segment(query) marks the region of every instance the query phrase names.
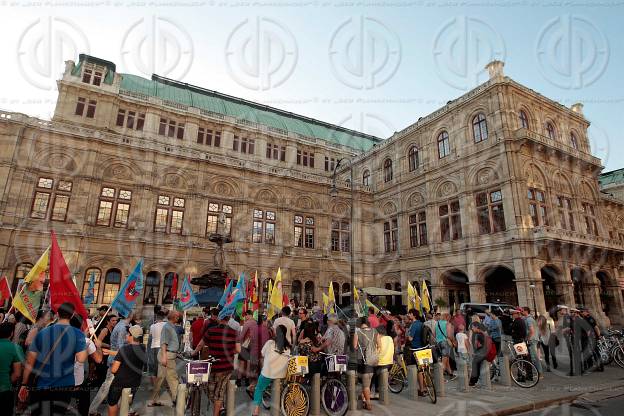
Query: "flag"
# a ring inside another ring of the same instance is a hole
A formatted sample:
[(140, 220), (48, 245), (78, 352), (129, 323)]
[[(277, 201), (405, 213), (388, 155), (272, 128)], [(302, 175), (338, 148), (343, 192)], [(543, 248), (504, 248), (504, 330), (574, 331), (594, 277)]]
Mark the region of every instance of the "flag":
[(176, 304), (175, 303), (176, 298), (177, 300), (178, 292), (178, 277), (177, 273), (174, 273), (171, 289), (171, 295), (172, 303)]
[(429, 312), (431, 308), (430, 297), (427, 287), (426, 283), (423, 279), (422, 286), (422, 292), (421, 290), (422, 298), (422, 308), (427, 312)]
[(233, 279), (228, 279), (228, 282), (226, 282), (226, 286), (218, 304), (219, 307), (224, 307), (226, 303), (227, 299), (231, 292), (232, 291)]
[(229, 295), (223, 308), (218, 315), (219, 319), (224, 319), (225, 317), (233, 315), (239, 303), (245, 299), (245, 277), (243, 273), (239, 278), (236, 286)]
[(84, 298), (84, 304), (86, 305), (90, 305), (93, 303), (94, 299), (94, 294), (95, 276), (95, 272), (91, 272), (89, 280), (89, 285), (87, 289), (87, 293)]
[(74, 305), (75, 312), (82, 317), (85, 328), (88, 317), (88, 314), (77, 289), (72, 280), (71, 274), (60, 249), (54, 231), (52, 231), (51, 236), (52, 241), (50, 253), (49, 270), (49, 285), (48, 289), (50, 298), (51, 311), (57, 312), (60, 305), (67, 302)]
[(143, 288), (143, 274), (142, 270), (143, 266), (143, 259), (141, 258), (137, 263), (134, 269), (126, 279), (119, 292), (112, 302), (111, 307), (118, 311), (122, 316), (127, 317), (133, 310), (137, 300), (140, 295)]
[(282, 305), (284, 306), (289, 305), (290, 302), (288, 297), (287, 293), (283, 293), (282, 301)]
[(29, 272), (24, 278), (24, 283), (29, 284), (35, 280), (35, 279), (41, 282), (45, 281), (44, 276), (49, 264), (49, 255), (50, 245), (44, 252), (33, 267), (31, 268)]
[(21, 291), (17, 293), (13, 299), (13, 303), (12, 304), (15, 309), (19, 311), (28, 319), (33, 323), (35, 323), (36, 317), (41, 304), (42, 290), (32, 291), (25, 284)]
[(407, 282), (408, 284), (407, 291), (408, 311), (412, 309), (414, 309), (420, 311), (421, 309), (421, 300), (416, 290), (411, 283), (412, 282)]
[(255, 276), (253, 282), (253, 289), (251, 299), (250, 297), (252, 304), (252, 311), (257, 311), (259, 308), (259, 294), (258, 296), (259, 288), (259, 283), (257, 271), (256, 270)]
[(335, 305), (336, 303), (334, 290), (332, 281), (329, 283), (328, 294), (328, 313), (335, 313)]
[(188, 278), (188, 276), (185, 276), (182, 285), (180, 293), (179, 305), (182, 310), (186, 310), (194, 306), (199, 305), (193, 292), (192, 287)]
[(322, 292), (323, 304), (323, 313), (326, 314), (328, 313), (329, 298), (327, 294), (323, 293)]
[(283, 306), (282, 284), (281, 269), (282, 268), (278, 268), (274, 284), (273, 285), (269, 301), (268, 313), (269, 319), (279, 312)]
[(6, 275), (0, 279), (0, 305), (4, 305), (6, 301), (10, 300), (11, 298), (11, 293)]
[(367, 298), (366, 303), (366, 308), (371, 307), (375, 310), (374, 311), (376, 314), (379, 313), (380, 309), (374, 304), (369, 300)]

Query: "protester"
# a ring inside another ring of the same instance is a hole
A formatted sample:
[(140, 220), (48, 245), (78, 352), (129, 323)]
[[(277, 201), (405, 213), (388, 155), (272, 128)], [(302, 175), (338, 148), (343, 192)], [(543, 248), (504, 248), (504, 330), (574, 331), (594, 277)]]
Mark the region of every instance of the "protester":
[(583, 320), (585, 329), (584, 332), (586, 339), (585, 345), (582, 348), (586, 358), (584, 361), (584, 366), (587, 371), (595, 367), (597, 371), (604, 371), (604, 367), (597, 347), (597, 339), (601, 336), (600, 329), (595, 319), (591, 315), (589, 311), (586, 307), (579, 307), (580, 312), (580, 316)]
[(146, 363), (146, 351), (144, 346), (141, 341), (143, 334), (143, 329), (138, 325), (134, 325), (128, 328), (127, 339), (127, 343), (119, 349), (115, 355), (111, 370), (114, 377), (110, 387), (107, 399), (108, 405), (108, 416), (114, 416), (118, 415), (120, 397), (124, 388), (130, 388), (133, 396), (141, 385), (142, 370)]
[(296, 327), (294, 321), (290, 318), (291, 310), (289, 306), (284, 306), (281, 311), (281, 316), (276, 319), (275, 320), (272, 327), (274, 331), (280, 325), (284, 325), (288, 331), (287, 336), (288, 341), (292, 346), (297, 339), (296, 334)]
[(357, 327), (353, 339), (353, 349), (359, 352), (359, 372), (362, 378), (362, 391), (361, 398), (363, 402), (363, 407), (367, 410), (372, 410), (371, 396), (371, 392), (370, 388), (372, 375), (378, 362), (378, 351), (380, 347), (380, 340), (377, 331), (369, 326), (368, 318), (362, 317), (357, 319)]
[(28, 330), (27, 322), (31, 322), (26, 319), (21, 312), (17, 311), (15, 314), (15, 324), (14, 333), (12, 338), (12, 342), (17, 345), (18, 345), (24, 349), (25, 347), (25, 341), (27, 336)]
[(271, 385), (272, 380), (285, 378), (287, 370), (290, 352), (292, 346), (288, 343), (287, 336), (288, 331), (285, 326), (281, 325), (276, 328), (275, 341), (271, 340), (267, 341), (261, 351), (264, 362), (262, 368), (254, 393), (253, 398), (255, 406), (252, 412), (252, 416), (258, 416), (264, 391)]
[(547, 318), (544, 315), (540, 315), (537, 320), (537, 324), (539, 335), (539, 345), (542, 350), (546, 364), (546, 371), (550, 373), (550, 362), (552, 358), (553, 368), (557, 369), (557, 361), (553, 339), (554, 333), (554, 323), (549, 323)]
[(96, 332), (96, 335), (100, 345), (103, 350), (103, 361), (96, 365), (96, 379), (94, 383), (94, 386), (100, 387), (105, 381), (108, 370), (108, 359), (109, 355), (107, 351), (110, 350), (111, 334), (118, 321), (117, 315), (109, 315), (105, 317)]
[(39, 331), (48, 326), (51, 321), (51, 312), (43, 309), (40, 309), (37, 314), (36, 320), (34, 325), (32, 325), (27, 334), (24, 345), (25, 345), (25, 348), (28, 348), (32, 342)]
[(106, 317), (109, 310), (107, 305), (102, 305), (98, 308), (97, 312), (98, 312), (97, 316), (93, 319), (93, 325), (97, 327), (100, 321)]
[(313, 322), (307, 322), (304, 326), (302, 335), (298, 345), (298, 351), (299, 355), (306, 356), (308, 357), (308, 366), (309, 370), (308, 375), (310, 377), (314, 374), (320, 373), (322, 369), (323, 359), (320, 353), (322, 349), (321, 340), (317, 330), (317, 324)]
[(160, 309), (155, 316), (155, 322), (150, 326), (149, 331), (148, 343), (149, 349), (146, 353), (148, 363), (147, 365), (151, 383), (155, 385), (158, 374), (159, 361), (158, 357), (161, 345), (161, 338), (162, 330), (166, 323), (167, 311)]
[(522, 316), (524, 311), (517, 309), (511, 309), (510, 312), (512, 317), (511, 332), (511, 337), (514, 344), (526, 342), (527, 330), (526, 324)]
[(539, 340), (539, 335), (536, 322), (532, 315), (529, 307), (523, 307), (523, 314), (525, 321), (527, 329), (527, 344), (530, 354), (531, 360), (537, 369), (539, 374), (540, 379), (543, 378), (543, 370), (541, 365), (541, 361), (539, 358), (537, 349)]
[[(70, 320), (76, 310), (72, 303), (62, 303), (58, 309), (58, 319), (57, 323), (41, 330), (35, 337), (27, 353), (25, 369), (22, 376), (22, 385), (18, 395), (21, 402), (29, 399), (31, 416), (67, 413), (69, 404), (73, 394), (75, 382), (74, 377), (74, 362), (85, 362), (87, 358), (86, 344), (84, 334), (80, 330), (70, 326)], [(29, 392), (29, 384), (31, 373), (36, 377), (35, 388)]]
[(344, 347), (345, 345), (345, 335), (341, 328), (338, 326), (339, 320), (337, 314), (329, 314), (327, 318), (328, 328), (321, 340), (321, 345), (319, 346), (319, 350), (331, 355), (343, 355), (345, 351)]
[(176, 311), (170, 311), (167, 316), (167, 320), (162, 327), (160, 338), (160, 348), (158, 356), (158, 367), (156, 380), (151, 398), (151, 404), (147, 406), (163, 406), (159, 399), (160, 391), (163, 381), (167, 380), (167, 384), (171, 396), (173, 408), (175, 407), (177, 395), (177, 390), (179, 382), (178, 375), (176, 369), (176, 361), (177, 353), (180, 348), (180, 341), (175, 326), (179, 319), (180, 313)]
[(462, 324), (465, 329), (466, 325), (466, 321), (465, 317), (460, 309), (455, 309), (454, 314), (450, 322), (453, 326), (455, 334), (459, 331), (458, 329), (460, 324)]
[(299, 340), (303, 332), (303, 328), (304, 328), (306, 323), (310, 321), (310, 320), (307, 309), (303, 308), (299, 308), (298, 313), (298, 320), (296, 324), (297, 336), (297, 341)]
[(369, 307), (368, 310), (368, 324), (370, 328), (374, 329), (378, 327), (380, 323), (379, 319), (377, 316), (373, 307)]
[(14, 329), (14, 325), (8, 322), (2, 322), (0, 325), (0, 402), (5, 410), (3, 410), (3, 415), (9, 416), (13, 416), (15, 407), (13, 384), (19, 381), (22, 375), (22, 370), (24, 358), (22, 349), (17, 345), (10, 341), (13, 335)]
[(205, 321), (208, 317), (210, 313), (210, 308), (204, 307), (200, 316), (195, 319), (191, 325), (191, 345), (194, 350), (201, 340), (203, 330), (203, 326)]
[(379, 383), (380, 375), (383, 370), (389, 370), (393, 363), (394, 355), (394, 342), (391, 336), (388, 335), (386, 327), (387, 326), (379, 325), (376, 330), (379, 335), (379, 340), (378, 361), (373, 378), (372, 383), (375, 389), (375, 396), (378, 397), (380, 392), (379, 387)]
[(483, 324), (474, 321), (471, 325), (472, 335), (471, 343), (472, 347), (472, 364), (471, 375), (469, 383), (469, 386), (474, 387), (478, 381), (480, 376), (482, 362), (485, 360), (487, 354), (486, 335), (485, 336), (486, 328)]
[(502, 323), (498, 316), (495, 312), (490, 309), (486, 310), (486, 316), (484, 320), (484, 323), (491, 338), (494, 343), (498, 355), (502, 355), (501, 346), (501, 340), (503, 332)]
[[(88, 416), (90, 403), (89, 371), (90, 373), (89, 358), (91, 358), (96, 365), (102, 362), (103, 356), (101, 349), (98, 346), (99, 341), (93, 342), (89, 337), (89, 328), (85, 326), (84, 334), (86, 345), (87, 359), (84, 363), (76, 361), (74, 364), (74, 380), (76, 388), (75, 396), (77, 401), (77, 407), (78, 413), (82, 416)], [(70, 320), (70, 325), (76, 329), (81, 330), (83, 319), (78, 315), (74, 315)]]
[(463, 323), (459, 322), (457, 329), (456, 327), (456, 333), (455, 335), (457, 346), (458, 357), (466, 363), (469, 363), (470, 359), (469, 355), (470, 353), (470, 340), (468, 336), (465, 332), (465, 327)]
[(442, 318), (437, 320), (435, 328), (435, 339), (437, 348), (442, 358), (442, 362), (445, 373), (453, 380), (457, 377), (453, 372), (450, 365), (450, 356), (452, 352), (454, 341), (451, 337), (453, 336), (453, 329), (452, 324), (448, 321), (449, 317), (449, 313), (446, 313), (440, 317)]
[(237, 384), (240, 386), (245, 384), (249, 387), (250, 381), (253, 377), (251, 373), (251, 345), (253, 340), (257, 338), (257, 323), (253, 318), (253, 313), (251, 310), (247, 310), (244, 314), (244, 321), (239, 338), (239, 342), (241, 345), (241, 351), (238, 357), (238, 377)]

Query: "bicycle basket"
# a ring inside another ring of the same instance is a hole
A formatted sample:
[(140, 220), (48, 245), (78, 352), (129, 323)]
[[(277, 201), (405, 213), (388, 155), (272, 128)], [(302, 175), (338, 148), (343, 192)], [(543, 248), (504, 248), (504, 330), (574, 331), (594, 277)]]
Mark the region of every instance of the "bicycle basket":
[(287, 371), (287, 376), (300, 375), (304, 375), (308, 373), (308, 356), (294, 356), (289, 359)]
[(513, 345), (514, 352), (518, 355), (527, 355), (529, 354), (528, 349), (526, 342), (522, 342)]
[(325, 358), (328, 373), (329, 372), (343, 372), (347, 370), (348, 358), (346, 355), (330, 355)]
[(432, 349), (428, 348), (424, 349), (418, 350), (414, 352), (414, 356), (419, 366), (420, 365), (429, 365), (433, 363), (433, 356)]
[(187, 383), (193, 384), (194, 383), (208, 383), (211, 368), (211, 364), (209, 361), (199, 360), (197, 361), (191, 361), (187, 363), (186, 367)]

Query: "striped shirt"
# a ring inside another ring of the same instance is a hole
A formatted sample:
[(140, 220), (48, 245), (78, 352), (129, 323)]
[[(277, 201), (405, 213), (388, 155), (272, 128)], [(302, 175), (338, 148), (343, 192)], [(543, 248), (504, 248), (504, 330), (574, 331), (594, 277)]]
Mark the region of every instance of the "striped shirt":
[(219, 324), (219, 325), (211, 327), (205, 329), (203, 336), (204, 342), (208, 349), (208, 354), (217, 360), (212, 366), (211, 371), (215, 373), (233, 371), (234, 353), (238, 335), (236, 331), (226, 325)]

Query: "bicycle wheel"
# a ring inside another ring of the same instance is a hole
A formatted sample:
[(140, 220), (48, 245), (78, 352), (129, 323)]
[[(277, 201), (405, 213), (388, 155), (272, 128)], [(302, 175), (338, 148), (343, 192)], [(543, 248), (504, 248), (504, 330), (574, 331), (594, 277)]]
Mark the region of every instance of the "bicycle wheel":
[(268, 410), (271, 408), (272, 396), (271, 391), (273, 386), (269, 386), (263, 393), (262, 398), (262, 404), (265, 409)]
[(187, 404), (186, 408), (190, 413), (191, 416), (199, 416), (201, 412), (201, 390), (197, 387), (192, 387), (188, 393), (187, 398)]
[(624, 347), (620, 346), (613, 350), (613, 360), (616, 364), (622, 368), (624, 368)]
[(389, 389), (392, 393), (399, 394), (404, 388), (406, 380), (405, 376), (401, 367), (395, 364), (391, 369), (389, 373)]
[(431, 370), (428, 366), (423, 372), (423, 379), (427, 392), (428, 395), (432, 403), (435, 404), (437, 401), (437, 396), (434, 382), (431, 374)]
[(523, 388), (529, 388), (533, 387), (538, 384), (539, 380), (539, 374), (535, 365), (531, 362), (527, 360), (523, 359), (514, 360), (510, 366), (511, 377), (515, 384)]
[(334, 378), (328, 378), (321, 388), (321, 404), (326, 413), (330, 416), (342, 416), (348, 411), (348, 395), (347, 388), (341, 380)]
[(495, 359), (495, 361), (491, 363), (490, 370), (490, 377), (491, 381), (496, 381), (499, 375), (498, 365)]
[(304, 386), (297, 382), (290, 382), (285, 386), (281, 396), (281, 411), (283, 416), (307, 416), (309, 411), (310, 403), (308, 392)]

